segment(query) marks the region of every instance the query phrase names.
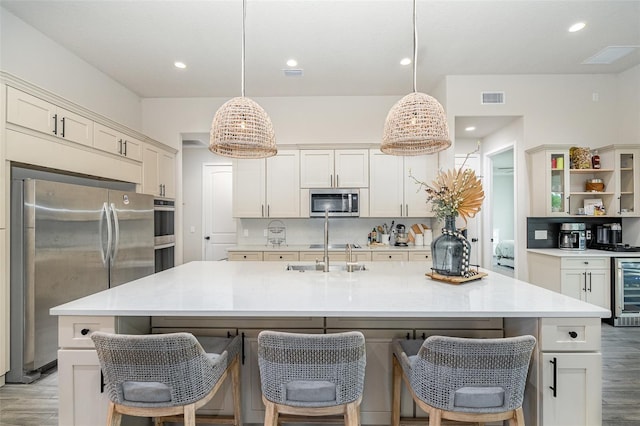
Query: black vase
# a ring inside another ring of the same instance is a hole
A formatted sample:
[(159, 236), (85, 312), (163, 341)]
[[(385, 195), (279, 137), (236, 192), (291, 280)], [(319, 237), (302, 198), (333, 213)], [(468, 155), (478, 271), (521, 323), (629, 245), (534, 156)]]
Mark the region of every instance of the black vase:
[(456, 230), (455, 221), (455, 216), (446, 216), (444, 227), (440, 236), (433, 240), (431, 246), (433, 261), (432, 270), (439, 274), (447, 276), (469, 276), (469, 262), (471, 246), (469, 242), (462, 233)]

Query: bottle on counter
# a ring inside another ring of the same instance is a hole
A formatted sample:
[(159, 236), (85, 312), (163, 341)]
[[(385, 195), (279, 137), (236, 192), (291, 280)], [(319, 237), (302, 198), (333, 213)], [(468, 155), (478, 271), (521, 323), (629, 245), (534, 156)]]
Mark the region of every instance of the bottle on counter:
[(373, 242), (377, 242), (377, 232), (375, 226), (372, 230), (371, 235), (371, 241)]

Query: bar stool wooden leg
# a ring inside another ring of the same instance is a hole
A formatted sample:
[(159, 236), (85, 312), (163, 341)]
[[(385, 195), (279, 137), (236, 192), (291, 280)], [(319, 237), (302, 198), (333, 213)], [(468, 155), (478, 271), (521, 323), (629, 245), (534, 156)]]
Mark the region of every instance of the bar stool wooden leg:
[(277, 409), (274, 403), (268, 401), (263, 398), (263, 403), (264, 401), (266, 409), (265, 412), (265, 417), (264, 426), (276, 426), (279, 424), (278, 419), (278, 414)]
[(242, 426), (241, 414), (240, 393), (240, 367), (239, 358), (236, 356), (232, 363), (231, 372), (232, 384), (234, 419), (234, 426)]
[(350, 403), (346, 405), (345, 414), (345, 426), (359, 426), (359, 409), (358, 405), (355, 401), (354, 403)]
[(525, 426), (525, 423), (523, 411), (522, 407), (520, 407), (515, 410), (514, 418), (509, 420), (509, 425), (512, 426)]
[(429, 426), (441, 426), (442, 412), (443, 411), (436, 409), (434, 409), (429, 411)]
[(117, 412), (116, 408), (114, 403), (110, 401), (109, 403), (107, 417), (107, 425), (110, 426), (120, 426), (122, 417), (121, 413)]
[(393, 426), (399, 426), (400, 422), (401, 389), (402, 375), (401, 367), (395, 355), (392, 355), (392, 366), (393, 364), (392, 373), (392, 401), (391, 424)]
[(194, 426), (196, 425), (195, 418), (195, 405), (193, 404), (189, 404), (184, 407), (184, 426)]

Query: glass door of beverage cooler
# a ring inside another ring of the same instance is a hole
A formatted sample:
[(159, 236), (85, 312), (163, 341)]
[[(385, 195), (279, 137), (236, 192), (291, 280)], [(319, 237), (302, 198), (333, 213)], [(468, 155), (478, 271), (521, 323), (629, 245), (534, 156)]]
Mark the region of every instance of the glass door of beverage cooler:
[(566, 215), (569, 211), (569, 183), (568, 179), (569, 159), (567, 151), (560, 151), (558, 152), (550, 152), (548, 158), (550, 174), (548, 183), (550, 194), (550, 208), (548, 211), (553, 215)]
[(615, 260), (616, 264), (615, 302), (616, 304), (615, 309), (616, 317), (622, 317), (629, 316), (640, 317), (640, 258), (620, 258)]

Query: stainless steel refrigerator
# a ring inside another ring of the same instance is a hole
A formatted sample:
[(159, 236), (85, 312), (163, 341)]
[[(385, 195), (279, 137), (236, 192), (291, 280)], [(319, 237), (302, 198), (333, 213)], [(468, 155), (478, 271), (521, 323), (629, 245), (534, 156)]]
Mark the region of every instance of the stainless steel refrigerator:
[(49, 308), (154, 273), (154, 228), (153, 197), (137, 193), (34, 179), (12, 179), (11, 231), (11, 359), (6, 381), (16, 383), (28, 383), (38, 378), (41, 370), (53, 365), (57, 358), (58, 340), (57, 317), (49, 315)]

